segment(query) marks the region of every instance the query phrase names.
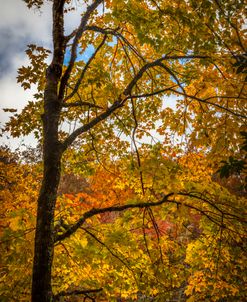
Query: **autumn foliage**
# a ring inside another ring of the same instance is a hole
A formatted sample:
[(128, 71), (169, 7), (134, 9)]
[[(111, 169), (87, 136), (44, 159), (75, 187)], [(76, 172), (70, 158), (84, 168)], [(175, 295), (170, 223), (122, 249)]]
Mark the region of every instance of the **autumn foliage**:
[[(20, 67), (17, 79), (25, 90), (36, 84), (37, 92), (20, 114), (14, 113), (5, 128), (14, 137), (34, 133), (43, 152), (43, 158), (36, 158), (34, 149), (26, 158), (5, 148), (1, 148), (1, 225), (1, 301), (31, 301), (35, 302), (66, 301), (149, 301), (190, 302), (203, 301), (228, 302), (243, 301), (246, 297), (246, 163), (246, 111), (246, 69), (245, 10), (242, 1), (223, 1), (213, 0), (193, 1), (136, 0), (118, 1), (114, 0), (76, 1), (53, 0), (53, 49), (49, 50), (30, 44), (26, 52), (30, 60), (30, 66)], [(64, 13), (82, 8), (73, 2), (83, 3), (81, 22), (73, 32), (66, 36), (63, 31)], [(42, 8), (44, 1), (27, 1), (28, 8)], [(48, 64), (47, 59), (50, 52), (53, 60)]]
[[(106, 212), (88, 219), (76, 233), (65, 241), (56, 245), (53, 272), (53, 284), (54, 292), (76, 291), (82, 285), (86, 288), (104, 288), (104, 293), (99, 296), (99, 301), (134, 299), (138, 297), (152, 297), (158, 301), (169, 299), (176, 301), (190, 301), (207, 300), (216, 301), (225, 297), (230, 301), (244, 298), (245, 267), (246, 259), (244, 238), (245, 234), (243, 213), (241, 211), (245, 201), (243, 197), (238, 197), (211, 180), (213, 173), (204, 155), (196, 153), (169, 159), (159, 150), (159, 170), (153, 155), (143, 162), (143, 171), (148, 171), (145, 181), (148, 199), (155, 200), (154, 192), (159, 195), (174, 190), (174, 184), (178, 191), (200, 193), (202, 200), (184, 196), (156, 208), (148, 207), (120, 212)], [(12, 154), (3, 149), (1, 158), (2, 174), (1, 240), (2, 260), (5, 265), (2, 271), (2, 285), (1, 294), (3, 301), (19, 300), (28, 301), (30, 286), (35, 206), (35, 199), (38, 193), (40, 164), (30, 165), (18, 162), (18, 158), (11, 158)], [(125, 166), (117, 161), (114, 165), (110, 163), (107, 170), (102, 167), (96, 169), (92, 175), (85, 177), (79, 175), (73, 179), (67, 176), (73, 182), (69, 184), (76, 189), (73, 193), (62, 192), (58, 198), (55, 220), (55, 228), (59, 235), (64, 232), (68, 226), (74, 223), (86, 212), (94, 208), (103, 208), (136, 203), (143, 198), (139, 182), (139, 174), (130, 166)], [(67, 182), (65, 173), (61, 186)], [(228, 208), (229, 203), (235, 206)], [(80, 183), (83, 190), (78, 189)], [(155, 157), (158, 155), (155, 149)]]

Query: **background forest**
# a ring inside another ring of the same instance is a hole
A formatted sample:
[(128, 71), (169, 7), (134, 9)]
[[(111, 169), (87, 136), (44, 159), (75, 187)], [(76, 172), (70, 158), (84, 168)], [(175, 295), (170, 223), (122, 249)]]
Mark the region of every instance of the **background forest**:
[[(246, 76), (247, 70), (245, 1), (235, 0), (142, 0), (96, 0), (92, 1), (66, 0), (24, 0), (29, 8), (41, 10), (45, 2), (52, 2), (52, 27), (53, 46), (49, 49), (29, 43), (26, 52), (30, 65), (19, 67), (17, 80), (24, 89), (38, 88), (32, 99), (19, 114), (14, 108), (4, 108), (11, 116), (2, 131), (14, 137), (34, 134), (37, 140), (37, 147), (13, 151), (3, 145), (0, 150), (0, 226), (1, 242), (0, 300), (41, 302), (62, 301), (154, 301), (181, 302), (214, 301), (225, 302), (246, 301), (246, 215), (247, 107)], [(71, 33), (65, 34), (65, 15), (74, 10), (81, 10), (81, 21)]]

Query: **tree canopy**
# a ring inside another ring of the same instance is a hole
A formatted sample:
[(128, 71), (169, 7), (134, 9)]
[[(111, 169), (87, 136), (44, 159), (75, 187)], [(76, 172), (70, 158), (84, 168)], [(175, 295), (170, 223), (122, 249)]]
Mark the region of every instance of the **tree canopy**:
[[(43, 154), (42, 159), (32, 151), (20, 156), (5, 148), (1, 148), (1, 218), (1, 253), (4, 264), (1, 275), (1, 300), (7, 301), (88, 301), (243, 301), (246, 296), (244, 285), (246, 281), (246, 145), (247, 141), (246, 46), (246, 14), (244, 0), (177, 0), (173, 1), (157, 0), (97, 0), (91, 1), (53, 0), (53, 45), (51, 49), (29, 43), (26, 52), (31, 65), (19, 67), (17, 80), (25, 90), (36, 84), (37, 91), (21, 113), (14, 113), (4, 128), (14, 137), (34, 133)], [(80, 25), (66, 36), (64, 18), (69, 11), (82, 9)], [(44, 0), (24, 0), (30, 9), (42, 9)]]

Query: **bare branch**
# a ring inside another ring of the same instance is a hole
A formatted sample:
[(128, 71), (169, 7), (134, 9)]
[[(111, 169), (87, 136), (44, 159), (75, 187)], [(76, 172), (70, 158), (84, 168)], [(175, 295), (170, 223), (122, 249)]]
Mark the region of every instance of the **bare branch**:
[(93, 25), (95, 26), (88, 26), (84, 29), (87, 30), (92, 31), (108, 35), (112, 35), (122, 40), (135, 54), (135, 55), (143, 60), (143, 58), (136, 48), (118, 31), (120, 29), (118, 28), (114, 29), (110, 28), (101, 28), (97, 26)]
[[(225, 210), (218, 208), (220, 207), (216, 205), (215, 201), (210, 200), (205, 196), (201, 193), (197, 192), (184, 193), (182, 192), (178, 194), (182, 196), (187, 196), (191, 198), (197, 199), (208, 204), (218, 212), (222, 215), (232, 217), (230, 218), (235, 219), (242, 222), (242, 223), (247, 224), (247, 220), (246, 220), (240, 216), (234, 214), (229, 212), (223, 211)], [(230, 207), (229, 205), (226, 206)], [(236, 208), (233, 209), (236, 210)]]
[(171, 91), (177, 94), (182, 95), (189, 98), (196, 100), (199, 102), (214, 106), (215, 107), (219, 108), (228, 112), (232, 114), (233, 115), (246, 119), (247, 119), (247, 116), (239, 113), (237, 113), (228, 108), (227, 108), (216, 103), (213, 103), (208, 100), (216, 98), (235, 99), (247, 99), (245, 98), (234, 97), (222, 96), (214, 96), (203, 99), (197, 97), (192, 95), (190, 95), (186, 93), (177, 91), (177, 90), (171, 88), (170, 91)]
[(79, 79), (78, 79), (76, 84), (72, 92), (66, 97), (65, 96), (64, 102), (65, 102), (74, 96), (74, 95), (78, 90), (84, 76), (87, 70), (90, 66), (91, 63), (96, 56), (101, 47), (103, 46), (106, 40), (107, 36), (108, 35), (105, 35), (102, 41), (96, 49), (95, 51), (87, 62), (85, 66), (80, 75)]
[(59, 301), (59, 298), (62, 297), (77, 295), (86, 295), (94, 293), (98, 293), (102, 291), (103, 289), (104, 288), (101, 288), (97, 289), (78, 290), (68, 291), (63, 291), (53, 296), (54, 301)]
[(173, 88), (177, 87), (177, 85), (176, 85), (166, 88), (151, 92), (152, 93), (146, 93), (138, 95), (131, 95), (125, 98), (128, 99), (143, 98), (145, 98), (156, 95), (161, 94), (167, 91), (168, 91)]
[(104, 109), (100, 106), (96, 105), (89, 102), (78, 101), (76, 102), (68, 103), (64, 103), (62, 107), (67, 108), (79, 107), (86, 106), (90, 108), (93, 108)]
[(15, 236), (16, 235), (11, 235), (7, 237), (10, 238), (6, 240), (2, 240), (1, 239), (0, 244), (8, 243), (6, 242), (11, 242), (12, 240), (20, 238), (25, 236), (25, 235), (30, 233), (34, 231), (35, 229), (36, 228), (32, 228), (25, 230), (22, 234)]
[(132, 133), (132, 139), (134, 146), (136, 154), (138, 167), (139, 169), (140, 181), (142, 190), (142, 194), (145, 195), (145, 189), (143, 177), (143, 173), (141, 167), (141, 159), (137, 145), (135, 138), (135, 134), (138, 127), (138, 121), (136, 115), (136, 110), (135, 106), (134, 101), (135, 100), (131, 99), (132, 111), (132, 113), (134, 121), (134, 127)]
[(173, 78), (182, 91), (185, 93), (185, 92), (184, 88), (175, 74), (170, 68), (161, 62), (160, 62), (159, 66), (161, 67), (169, 73)]
[(95, 0), (87, 9), (81, 20), (81, 22), (75, 34), (75, 36), (73, 40), (71, 51), (71, 55), (69, 63), (67, 68), (61, 80), (61, 82), (59, 92), (59, 99), (63, 99), (65, 88), (69, 78), (76, 59), (76, 52), (79, 41), (82, 35), (85, 30), (86, 25), (92, 13), (103, 1), (104, 0)]
[(79, 29), (76, 29), (72, 31), (69, 35), (65, 36), (65, 40), (67, 44), (69, 40), (73, 38), (76, 34), (78, 30)]
[(166, 55), (152, 62), (148, 63), (145, 64), (138, 72), (132, 80), (127, 87), (124, 92), (124, 95), (130, 95), (133, 88), (139, 80), (147, 70), (153, 67), (160, 66), (163, 61), (175, 60), (190, 59), (205, 59), (209, 58), (208, 56), (198, 55), (187, 55), (189, 56), (183, 55), (178, 55), (170, 56)]
[(111, 106), (104, 112), (100, 114), (95, 118), (88, 123), (82, 126), (77, 129), (70, 135), (66, 138), (62, 145), (63, 150), (66, 150), (73, 142), (79, 135), (86, 132), (92, 128), (100, 122), (104, 120), (109, 116), (117, 109), (123, 106), (123, 104), (121, 98), (118, 99), (120, 100), (115, 101), (112, 106)]
[(107, 246), (109, 245), (107, 245), (94, 234), (87, 229), (86, 228), (82, 228), (86, 233), (90, 235), (93, 239), (106, 248), (111, 255), (120, 261), (123, 265), (127, 267), (127, 269), (133, 273), (130, 266), (129, 266), (127, 262), (120, 258), (117, 254), (118, 253), (113, 252), (113, 250), (112, 249)]

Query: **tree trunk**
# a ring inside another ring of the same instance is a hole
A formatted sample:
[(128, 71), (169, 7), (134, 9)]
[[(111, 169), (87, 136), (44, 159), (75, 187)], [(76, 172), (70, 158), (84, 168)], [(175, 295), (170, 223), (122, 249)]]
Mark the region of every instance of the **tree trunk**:
[(47, 70), (46, 77), (46, 85), (44, 93), (44, 113), (42, 117), (43, 125), (43, 160), (44, 164), (43, 171), (43, 179), (38, 200), (35, 240), (32, 282), (32, 293), (31, 302), (51, 302), (53, 298), (51, 280), (51, 276), (54, 248), (54, 214), (56, 202), (58, 186), (60, 181), (60, 177), (62, 150), (62, 145), (59, 141), (58, 136), (58, 129), (62, 103), (62, 96), (59, 100), (58, 93), (59, 83), (61, 79), (65, 48), (64, 35), (64, 18), (63, 11), (65, 0), (53, 0), (53, 58), (51, 63)]
[(60, 178), (61, 158), (61, 150), (60, 145), (57, 139), (58, 131), (58, 119), (57, 115), (48, 113), (45, 118), (44, 125), (45, 132), (44, 137), (44, 167), (43, 180), (38, 201), (37, 218), (35, 240), (32, 287), (32, 302), (52, 302), (51, 271), (53, 258), (54, 244), (54, 215), (57, 193)]
[(61, 110), (61, 102), (60, 104), (57, 94), (58, 80), (62, 71), (58, 69), (58, 65), (52, 63), (47, 71), (46, 80), (46, 86), (44, 94), (44, 104), (43, 127), (44, 131), (43, 135), (44, 139), (43, 146), (43, 155), (44, 165), (43, 180), (38, 200), (37, 218), (36, 227), (33, 269), (32, 288), (32, 302), (51, 302), (52, 300), (51, 273), (54, 247), (54, 214), (58, 187), (60, 179), (61, 160), (62, 152), (61, 144), (58, 139), (58, 132), (59, 118)]
[(51, 271), (53, 258), (54, 244), (54, 235), (53, 231), (54, 221), (54, 213), (56, 198), (56, 194), (60, 176), (60, 158), (57, 161), (52, 163), (47, 167), (45, 168), (44, 175), (44, 179), (38, 201), (37, 218), (35, 241), (34, 261), (33, 266), (32, 295), (32, 302), (52, 302), (51, 274)]

